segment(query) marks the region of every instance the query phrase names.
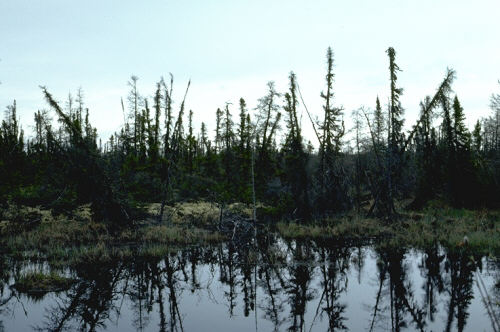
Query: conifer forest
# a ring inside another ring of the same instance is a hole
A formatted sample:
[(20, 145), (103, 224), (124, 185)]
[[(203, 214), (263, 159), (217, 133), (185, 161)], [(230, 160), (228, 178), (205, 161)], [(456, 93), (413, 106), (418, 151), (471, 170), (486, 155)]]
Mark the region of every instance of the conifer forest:
[[(396, 48), (386, 48), (386, 101), (373, 94), (371, 104), (347, 110), (336, 97), (342, 82), (338, 77), (334, 49), (329, 47), (314, 60), (323, 64), (322, 89), (316, 93), (319, 109), (302, 95), (300, 75), (289, 71), (286, 89), (280, 90), (274, 81), (262, 82), (266, 92), (257, 100), (247, 100), (243, 90), (238, 104), (222, 101), (218, 109), (192, 109), (187, 106), (197, 80), (179, 85), (173, 75), (160, 76), (149, 92), (139, 89), (139, 77), (132, 75), (127, 83), (128, 93), (114, 104), (121, 105), (118, 130), (105, 137), (90, 120), (96, 117), (82, 87), (66, 96), (55, 95), (48, 86), (39, 86), (40, 107), (33, 113), (33, 126), (26, 126), (15, 99), (6, 107), (0, 129), (0, 331), (132, 330), (189, 331), (390, 331), (451, 331), (500, 330), (500, 81), (484, 104), (489, 106), (488, 115), (472, 123), (454, 87), (461, 75), (451, 68), (443, 68), (441, 80), (426, 83), (427, 94), (422, 95), (416, 120), (409, 120), (405, 111), (418, 105), (405, 105), (401, 99), (407, 91), (398, 79), (402, 73)], [(196, 112), (213, 113), (213, 123), (200, 122)]]
[[(137, 77), (133, 75), (128, 83), (130, 92), (122, 104), (124, 117), (122, 129), (107, 138), (101, 137), (89, 121), (90, 105), (86, 105), (82, 89), (61, 104), (44, 86), (39, 92), (49, 106), (33, 113), (35, 125), (31, 134), (22, 130), (16, 110), (16, 101), (7, 106), (0, 130), (0, 194), (2, 205), (9, 203), (44, 207), (58, 211), (70, 211), (81, 205), (90, 204), (93, 218), (115, 227), (129, 227), (139, 216), (138, 206), (145, 203), (161, 202), (160, 219), (165, 206), (184, 201), (203, 200), (225, 205), (237, 202), (253, 205), (265, 202), (266, 214), (303, 223), (335, 215), (342, 215), (354, 210), (370, 216), (395, 220), (404, 209), (422, 209), (431, 201), (438, 200), (456, 208), (499, 208), (500, 200), (500, 92), (491, 95), (491, 116), (477, 121), (473, 128), (468, 128), (459, 96), (452, 93), (456, 72), (448, 67), (441, 82), (429, 88), (429, 95), (422, 97), (418, 121), (405, 130), (405, 107), (399, 100), (404, 91), (398, 82), (399, 68), (394, 48), (387, 48), (389, 101), (385, 106), (375, 95), (372, 108), (361, 107), (348, 114), (335, 100), (335, 78), (333, 50), (328, 47), (325, 62), (324, 90), (317, 93), (323, 102), (322, 115), (314, 120), (302, 99), (297, 76), (291, 71), (288, 91), (277, 91), (273, 82), (267, 82), (267, 93), (259, 99), (257, 109), (248, 109), (244, 97), (235, 105), (226, 104), (215, 110), (216, 128), (208, 128), (203, 122), (199, 131), (194, 130), (194, 111), (184, 108), (190, 85), (174, 88), (174, 77), (161, 78), (154, 88), (154, 99), (145, 98), (137, 88)], [(312, 125), (316, 137), (304, 138), (298, 108), (304, 106)], [(343, 118), (351, 116), (355, 127), (346, 128)], [(184, 91), (174, 102), (176, 90)]]

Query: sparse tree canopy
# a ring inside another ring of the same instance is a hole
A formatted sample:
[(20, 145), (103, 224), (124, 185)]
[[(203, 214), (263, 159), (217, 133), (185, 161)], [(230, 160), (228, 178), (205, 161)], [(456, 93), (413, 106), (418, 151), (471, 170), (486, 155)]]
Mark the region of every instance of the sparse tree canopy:
[[(383, 217), (387, 220), (395, 220), (401, 208), (397, 202), (412, 201), (411, 208), (422, 208), (433, 198), (455, 206), (476, 207), (498, 207), (500, 192), (500, 94), (495, 93), (490, 97), (491, 116), (477, 121), (472, 131), (467, 127), (466, 113), (457, 95), (451, 97), (455, 71), (448, 69), (443, 80), (433, 95), (423, 97), (418, 120), (406, 131), (404, 127), (404, 109), (400, 101), (403, 91), (397, 82), (401, 71), (396, 61), (396, 50), (387, 48), (389, 98), (385, 106), (376, 95), (374, 111), (361, 107), (352, 112), (353, 128), (345, 130), (344, 111), (335, 98), (335, 82), (333, 50), (327, 48), (325, 86), (318, 99), (322, 102), (320, 118), (316, 122), (304, 103), (296, 74), (290, 72), (287, 92), (280, 93), (273, 82), (268, 82), (266, 94), (258, 100), (256, 109), (248, 109), (247, 103), (242, 97), (237, 105), (238, 114), (233, 118), (234, 107), (230, 102), (215, 111), (214, 129), (201, 122), (199, 130), (195, 115), (207, 110), (186, 109), (190, 81), (179, 103), (175, 103), (173, 75), (169, 80), (160, 79), (155, 85), (150, 98), (139, 94), (136, 75), (130, 77), (128, 96), (122, 103), (122, 128), (103, 141), (91, 121), (91, 112), (85, 103), (82, 89), (68, 96), (63, 108), (44, 86), (41, 91), (51, 109), (34, 112), (33, 134), (27, 136), (21, 127), (15, 101), (7, 107), (0, 129), (0, 204), (8, 201), (47, 207), (59, 212), (69, 211), (89, 202), (95, 219), (106, 220), (112, 229), (131, 225), (140, 202), (161, 202), (158, 220), (162, 220), (166, 206), (182, 200), (195, 199), (216, 200), (221, 206), (233, 202), (253, 203), (253, 219), (257, 221), (258, 201), (269, 215), (303, 221), (351, 211)], [(307, 129), (301, 122), (301, 110), (306, 111), (318, 141), (317, 151), (307, 139)]]

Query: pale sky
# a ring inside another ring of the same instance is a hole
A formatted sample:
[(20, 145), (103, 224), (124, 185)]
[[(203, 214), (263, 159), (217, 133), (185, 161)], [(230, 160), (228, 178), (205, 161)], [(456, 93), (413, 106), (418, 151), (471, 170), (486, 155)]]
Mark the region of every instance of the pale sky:
[[(33, 114), (37, 109), (48, 108), (38, 87), (44, 84), (63, 105), (69, 92), (75, 94), (78, 87), (83, 88), (92, 123), (104, 141), (124, 124), (119, 98), (126, 98), (128, 91), (127, 82), (132, 74), (138, 76), (139, 91), (146, 96), (151, 96), (159, 79), (170, 72), (175, 76), (174, 99), (179, 105), (188, 80), (192, 79), (186, 107), (193, 110), (197, 127), (204, 120), (213, 131), (216, 108), (232, 102), (232, 111), (236, 121), (238, 98), (245, 98), (250, 108), (255, 107), (257, 99), (265, 94), (267, 81), (274, 80), (282, 93), (287, 89), (287, 76), (292, 69), (296, 74), (308, 108), (314, 114), (320, 117), (322, 101), (319, 96), (324, 87), (326, 70), (325, 57), (327, 46), (333, 47), (335, 61), (335, 104), (344, 106), (346, 121), (352, 110), (362, 106), (373, 108), (378, 94), (383, 105), (387, 103), (389, 86), (388, 59), (385, 50), (391, 45), (397, 52), (396, 61), (403, 71), (399, 75), (399, 85), (405, 89), (401, 102), (406, 111), (406, 126), (414, 124), (421, 99), (434, 93), (449, 66), (458, 72), (454, 88), (460, 99), (469, 124), (491, 113), (488, 107), (490, 94), (500, 92), (500, 8), (499, 0), (454, 1), (294, 1), (290, 0), (216, 1), (174, 1), (170, 0), (132, 1), (4, 0), (0, 0), (0, 110), (4, 109), (16, 98), (20, 117), (25, 130), (30, 136)], [(308, 139), (314, 140), (307, 117), (303, 115), (302, 123)]]

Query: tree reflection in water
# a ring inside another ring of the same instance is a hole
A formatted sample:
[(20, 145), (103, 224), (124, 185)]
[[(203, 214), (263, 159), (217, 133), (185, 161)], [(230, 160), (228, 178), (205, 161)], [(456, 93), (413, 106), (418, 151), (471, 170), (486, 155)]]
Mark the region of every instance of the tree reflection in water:
[[(482, 269), (481, 257), (474, 257), (465, 249), (446, 250), (436, 244), (421, 253), (402, 248), (353, 246), (322, 241), (285, 241), (267, 233), (242, 245), (224, 244), (212, 247), (191, 247), (158, 257), (136, 254), (129, 259), (95, 257), (67, 267), (65, 272), (78, 280), (68, 291), (54, 294), (55, 299), (46, 309), (44, 321), (34, 328), (40, 331), (57, 331), (72, 330), (91, 331), (116, 328), (122, 319), (127, 319), (136, 330), (185, 331), (186, 322), (197, 318), (184, 299), (194, 296), (204, 300), (201, 306), (209, 306), (223, 302), (227, 307), (227, 320), (245, 316), (257, 331), (260, 326), (277, 331), (347, 330), (354, 316), (349, 311), (354, 300), (349, 294), (349, 277), (366, 291), (362, 301), (371, 303), (365, 328), (369, 330), (429, 330), (437, 324), (445, 331), (465, 329), (473, 296), (474, 271)], [(0, 258), (0, 314), (7, 312), (16, 293), (9, 285), (12, 279), (9, 272), (16, 269), (4, 258)], [(373, 287), (367, 287), (366, 274), (377, 277)], [(498, 286), (491, 285), (492, 296), (498, 301)], [(498, 264), (489, 265), (496, 275), (498, 285)], [(411, 265), (416, 256), (420, 261)], [(372, 272), (366, 266), (376, 266)], [(415, 279), (415, 272), (419, 273), (420, 278)], [(368, 299), (368, 294), (374, 294), (374, 298)]]
[[(474, 262), (481, 262), (480, 256), (473, 260), (470, 253), (463, 249), (454, 249), (447, 252), (436, 244), (432, 247), (424, 251), (418, 268), (424, 281), (422, 287), (425, 295), (421, 304), (414, 296), (414, 287), (409, 277), (408, 265), (405, 261), (406, 249), (397, 249), (377, 248), (378, 289), (371, 317), (370, 331), (377, 328), (395, 331), (400, 331), (404, 329), (426, 331), (428, 324), (435, 321), (437, 309), (438, 299), (446, 302), (447, 314), (444, 331), (454, 331), (453, 324), (456, 319), (456, 330), (463, 332), (468, 316), (468, 308), (473, 298), (472, 286), (474, 273), (479, 266)], [(387, 298), (389, 303), (384, 306), (382, 302)]]
[(393, 250), (384, 250), (378, 249), (379, 257), (380, 261), (383, 266), (381, 270), (388, 274), (384, 278), (387, 282), (387, 292), (389, 293), (390, 307), (391, 327), (392, 331), (399, 331), (410, 326), (408, 324), (413, 324), (415, 328), (423, 332), (426, 324), (424, 319), (425, 311), (414, 299), (414, 294), (412, 282), (408, 278), (408, 266), (404, 260), (406, 251), (398, 248)]
[(44, 325), (36, 327), (35, 330), (42, 331), (67, 331), (74, 330), (77, 326), (83, 331), (94, 331), (100, 328), (105, 328), (112, 312), (119, 313), (118, 301), (123, 295), (123, 291), (119, 286), (123, 280), (127, 278), (125, 271), (124, 262), (118, 261), (113, 261), (108, 263), (100, 262), (99, 264), (89, 263), (80, 263), (75, 266), (74, 273), (78, 281), (66, 294), (57, 301), (55, 305), (48, 309)]
[[(12, 292), (8, 295), (5, 289), (6, 285), (8, 285), (10, 268), (7, 263), (5, 257), (0, 255), (0, 317), (8, 311), (8, 305), (13, 296)], [(4, 325), (2, 320), (0, 320), (0, 332), (4, 332)]]
[(448, 258), (445, 264), (445, 279), (444, 277), (445, 290), (449, 297), (448, 304), (448, 315), (446, 327), (446, 331), (452, 331), (453, 322), (456, 318), (456, 327), (457, 331), (463, 331), (466, 324), (466, 321), (469, 315), (468, 308), (473, 297), (472, 284), (473, 286), (473, 272), (482, 266), (476, 266), (475, 261), (481, 262), (481, 259), (475, 260), (471, 260), (470, 255), (461, 250), (448, 252)]

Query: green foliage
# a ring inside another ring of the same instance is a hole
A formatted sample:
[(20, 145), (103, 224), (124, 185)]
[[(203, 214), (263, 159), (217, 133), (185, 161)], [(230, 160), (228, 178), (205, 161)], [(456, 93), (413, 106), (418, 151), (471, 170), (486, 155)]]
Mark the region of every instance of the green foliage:
[(277, 164), (275, 147), (273, 143), (279, 129), (279, 125), (281, 118), (280, 105), (277, 104), (277, 99), (282, 95), (276, 91), (274, 82), (268, 82), (268, 91), (266, 95), (258, 100), (257, 111), (258, 109), (255, 139), (255, 147), (257, 154), (255, 162), (255, 184), (258, 197), (264, 200), (276, 198), (276, 191), (270, 187), (270, 183), (277, 181)]
[[(393, 220), (398, 214), (398, 202), (413, 199), (413, 208), (421, 208), (430, 200), (442, 200), (455, 207), (497, 206), (500, 193), (499, 94), (493, 94), (491, 98), (492, 115), (477, 122), (471, 134), (467, 128), (464, 111), (457, 96), (450, 98), (451, 86), (456, 73), (449, 69), (434, 95), (422, 100), (419, 119), (408, 133), (403, 131), (404, 113), (400, 100), (403, 91), (397, 81), (400, 70), (394, 49), (388, 47), (390, 96), (387, 106), (381, 105), (378, 96), (373, 114), (363, 107), (354, 112), (354, 128), (348, 136), (343, 121), (343, 107), (335, 105), (333, 51), (329, 47), (326, 53), (325, 90), (319, 95), (323, 103), (321, 119), (315, 122), (305, 106), (318, 141), (316, 153), (312, 143), (305, 144), (299, 100), (304, 104), (295, 73), (290, 74), (288, 92), (280, 93), (273, 82), (268, 82), (266, 94), (258, 100), (256, 110), (249, 110), (243, 97), (239, 101), (239, 120), (234, 122), (230, 103), (215, 112), (215, 133), (202, 122), (200, 132), (196, 133), (195, 112), (185, 109), (189, 83), (180, 104), (174, 102), (172, 74), (167, 82), (161, 78), (155, 85), (152, 98), (145, 98), (138, 91), (136, 76), (130, 77), (128, 98), (121, 104), (124, 115), (122, 128), (111, 136), (107, 142), (102, 142), (90, 120), (90, 112), (84, 103), (82, 89), (77, 90), (76, 98), (69, 94), (64, 110), (46, 89), (41, 88), (51, 110), (35, 111), (33, 133), (27, 140), (19, 123), (15, 101), (8, 107), (0, 127), (0, 206), (5, 206), (8, 201), (19, 204), (40, 205), (57, 213), (70, 214), (78, 206), (89, 204), (95, 220), (106, 222), (111, 231), (130, 226), (139, 213), (136, 207), (144, 203), (160, 202), (161, 208), (157, 218), (161, 221), (164, 211), (177, 202), (202, 199), (216, 203), (223, 207), (233, 202), (265, 202), (270, 210), (268, 214), (302, 221), (347, 212), (354, 205), (357, 211)], [(370, 142), (365, 141), (367, 127), (371, 138)], [(354, 146), (347, 140), (354, 136)], [(58, 121), (52, 121), (51, 112)], [(282, 114), (285, 126), (281, 127)]]
[(9, 192), (16, 189), (16, 187), (23, 184), (23, 172), (26, 166), (26, 157), (24, 149), (24, 134), (18, 122), (16, 102), (14, 101), (12, 105), (8, 106), (5, 113), (5, 118), (2, 122), (0, 128), (0, 206), (4, 200), (5, 201)]
[(16, 281), (14, 286), (19, 292), (23, 293), (27, 293), (31, 295), (42, 295), (48, 292), (67, 290), (74, 282), (74, 280), (62, 276), (52, 271), (50, 274), (45, 274), (41, 272), (29, 272), (19, 277)]
[(384, 140), (383, 134), (385, 127), (384, 123), (385, 121), (384, 117), (378, 96), (377, 95), (376, 102), (376, 106), (374, 116), (374, 126), (375, 142), (380, 145)]
[(298, 102), (296, 94), (296, 75), (291, 71), (289, 78), (289, 92), (285, 94), (285, 99), (286, 103), (284, 109), (287, 114), (287, 125), (288, 131), (282, 151), (284, 162), (283, 170), (284, 176), (284, 185), (288, 187), (288, 193), (290, 194), (292, 203), (287, 208), (288, 211), (292, 210), (292, 216), (300, 218), (302, 220), (307, 220), (311, 215), (309, 198), (308, 193), (308, 176), (306, 170), (307, 161), (308, 157), (305, 151), (301, 132), (301, 128), (298, 120), (297, 111)]
[(481, 150), (482, 144), (481, 130), (482, 130), (480, 121), (478, 120), (475, 125), (472, 133), (473, 149), (476, 154), (479, 154)]
[(348, 203), (347, 192), (342, 179), (344, 175), (341, 158), (342, 139), (345, 133), (342, 107), (335, 107), (333, 104), (334, 93), (333, 88), (334, 75), (333, 70), (333, 52), (331, 48), (327, 49), (327, 57), (326, 92), (321, 92), (321, 97), (324, 101), (323, 112), (324, 110), (324, 120), (319, 125), (320, 132), (319, 137), (320, 142), (319, 151), (319, 168), (317, 174), (318, 187), (318, 192), (315, 199), (317, 208), (321, 211), (330, 212), (336, 212), (346, 209)]

